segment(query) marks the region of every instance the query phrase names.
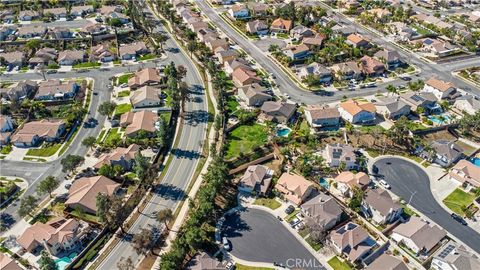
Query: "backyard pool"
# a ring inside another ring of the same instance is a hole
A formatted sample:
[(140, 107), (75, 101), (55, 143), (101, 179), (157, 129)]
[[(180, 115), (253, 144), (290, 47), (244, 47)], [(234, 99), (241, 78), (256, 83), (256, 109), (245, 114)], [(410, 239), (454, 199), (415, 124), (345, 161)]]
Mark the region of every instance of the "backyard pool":
[(319, 179), (319, 184), (326, 189), (329, 190), (329, 184), (323, 177)]
[(472, 163), (479, 167), (480, 167), (480, 157), (474, 157), (476, 158), (472, 158), (471, 161)]
[(68, 256), (67, 256), (60, 258), (56, 260), (55, 261), (56, 265), (58, 266), (58, 270), (63, 270), (65, 269), (67, 265), (69, 265), (72, 261), (77, 255), (77, 253), (72, 253)]
[(446, 124), (450, 122), (450, 117), (447, 115), (431, 115), (427, 116), (428, 119), (437, 124)]
[(278, 130), (277, 131), (277, 136), (286, 137), (288, 136), (291, 131), (291, 129), (287, 128), (282, 128)]

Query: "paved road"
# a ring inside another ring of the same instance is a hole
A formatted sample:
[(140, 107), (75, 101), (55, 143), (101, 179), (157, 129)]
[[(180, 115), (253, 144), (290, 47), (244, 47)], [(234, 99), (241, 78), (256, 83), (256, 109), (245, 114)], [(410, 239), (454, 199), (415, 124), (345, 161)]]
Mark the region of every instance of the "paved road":
[[(345, 91), (337, 92), (332, 96), (320, 96), (314, 93), (304, 90), (299, 87), (279, 68), (277, 64), (270, 59), (266, 54), (251, 41), (246, 39), (222, 19), (212, 7), (205, 1), (198, 0), (194, 0), (202, 12), (232, 40), (236, 43), (263, 67), (267, 71), (276, 76), (276, 82), (279, 88), (282, 93), (288, 93), (292, 100), (301, 103), (311, 104), (339, 100), (345, 95), (349, 97), (363, 96), (377, 93), (379, 89), (373, 88), (362, 89), (353, 92)], [(421, 68), (421, 77), (425, 79), (436, 76), (444, 80), (452, 81), (459, 87), (467, 90), (480, 96), (480, 90), (451, 75), (451, 71), (463, 67), (469, 67), (473, 65), (480, 65), (480, 58), (471, 59), (466, 65), (456, 65), (457, 68), (452, 68), (450, 64), (440, 65), (425, 62), (419, 59), (417, 55), (413, 53), (401, 50), (383, 37), (371, 32), (359, 24), (354, 24), (341, 14), (337, 13), (343, 24), (356, 29), (361, 34), (367, 37), (373, 42), (390, 50), (398, 51), (401, 56), (404, 60)], [(322, 3), (319, 3), (330, 12), (335, 13), (330, 7)], [(396, 86), (402, 81), (395, 81), (393, 84)], [(386, 91), (382, 87), (381, 91)]]
[[(84, 138), (90, 136), (97, 137), (103, 127), (106, 118), (98, 113), (98, 107), (103, 101), (110, 100), (110, 93), (106, 86), (109, 84), (109, 78), (122, 72), (133, 71), (142, 66), (147, 67), (156, 65), (154, 62), (144, 64), (140, 64), (122, 67), (114, 67), (104, 71), (94, 70), (88, 72), (80, 73), (74, 71), (65, 73), (47, 74), (47, 79), (56, 78), (88, 77), (94, 80), (93, 90), (99, 95), (92, 95), (91, 105), (88, 114), (89, 117), (93, 117), (99, 121), (98, 125), (93, 128), (85, 128), (82, 126), (68, 149), (62, 156), (72, 154), (84, 156), (88, 149), (80, 143)], [(23, 195), (30, 195), (35, 193), (35, 189), (39, 181), (43, 180), (47, 176), (51, 175), (59, 179), (63, 179), (67, 176), (61, 170), (62, 167), (60, 163), (61, 158), (54, 161), (44, 163), (40, 163), (24, 161), (18, 161), (0, 160), (0, 175), (21, 177), (28, 180), (29, 186)], [(40, 74), (34, 73), (26, 73), (22, 74), (6, 74), (0, 75), (0, 80), (5, 81), (9, 80), (13, 81), (22, 80), (42, 80), (43, 78)], [(19, 204), (15, 203), (0, 212), (7, 215), (11, 218), (9, 224), (13, 226), (20, 218), (17, 213)], [(43, 195), (42, 199), (48, 195)]]
[[(234, 256), (247, 261), (271, 263), (275, 262), (280, 263), (290, 268), (309, 269), (325, 269), (315, 258), (276, 218), (266, 211), (255, 209), (247, 209), (244, 211), (238, 212), (228, 215), (224, 224), (223, 235), (230, 241), (232, 249), (231, 252)], [(301, 259), (299, 260), (306, 263), (303, 265), (294, 265), (295, 259)]]
[(373, 164), (379, 168), (379, 174), (384, 176), (384, 179), (392, 186), (391, 191), (398, 196), (408, 201), (413, 193), (415, 193), (410, 204), (424, 215), (442, 227), (477, 252), (480, 253), (480, 234), (474, 230), (467, 226), (462, 225), (451, 218), (449, 213), (441, 206), (437, 202), (431, 193), (429, 177), (424, 170), (412, 162), (399, 158), (385, 158), (377, 161)]
[[(156, 188), (156, 192), (153, 197), (148, 203), (142, 214), (138, 218), (125, 236), (102, 262), (97, 269), (103, 269), (108, 270), (116, 267), (119, 260), (123, 257), (130, 257), (135, 264), (139, 262), (143, 256), (138, 255), (131, 246), (130, 242), (133, 234), (138, 233), (141, 228), (147, 228), (151, 226), (164, 227), (154, 220), (155, 213), (162, 209), (169, 208), (173, 210), (186, 194), (184, 193), (194, 174), (202, 148), (202, 144), (206, 136), (206, 129), (208, 118), (208, 112), (207, 105), (202, 78), (189, 58), (182, 51), (174, 55), (168, 55), (168, 59), (187, 68), (187, 72), (186, 81), (192, 89), (197, 89), (191, 95), (190, 101), (186, 103), (186, 111), (185, 122), (179, 142), (178, 147), (174, 153), (172, 161), (167, 169), (167, 172), (162, 183)], [(179, 47), (173, 39), (169, 39), (165, 45), (166, 49)], [(157, 31), (166, 31), (162, 26), (158, 26)]]

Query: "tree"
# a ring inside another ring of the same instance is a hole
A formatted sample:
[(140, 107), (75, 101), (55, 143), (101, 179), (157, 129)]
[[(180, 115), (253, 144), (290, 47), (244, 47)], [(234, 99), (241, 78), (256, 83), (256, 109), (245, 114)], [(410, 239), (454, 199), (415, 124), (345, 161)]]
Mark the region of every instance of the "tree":
[(52, 192), (59, 186), (59, 182), (55, 177), (51, 176), (47, 176), (45, 179), (40, 182), (36, 189), (37, 193), (41, 194), (48, 193), (51, 199), (52, 197)]
[(191, 58), (193, 56), (193, 52), (195, 52), (198, 47), (198, 45), (196, 41), (192, 40), (187, 43), (187, 49), (190, 53)]
[(62, 171), (66, 173), (72, 171), (85, 160), (84, 157), (83, 157), (76, 155), (72, 155), (70, 154), (61, 160), (62, 170)]
[(327, 230), (325, 230), (324, 224), (319, 224), (316, 222), (312, 222), (308, 225), (309, 235), (310, 239), (314, 242), (317, 243), (324, 244), (326, 240), (328, 233), (327, 235)]
[(164, 43), (170, 38), (167, 35), (159, 33), (154, 35), (154, 39), (159, 43), (160, 47), (160, 48), (163, 52), (163, 47)]
[(120, 19), (118, 18), (113, 18), (109, 20), (108, 24), (113, 27), (118, 27), (122, 26), (122, 23)]
[(410, 121), (406, 116), (402, 116), (395, 122), (393, 126), (387, 133), (387, 134), (394, 142), (395, 143), (399, 145), (403, 145), (409, 147), (411, 146), (410, 139)]
[(120, 261), (117, 264), (117, 268), (120, 270), (135, 270), (135, 265), (133, 263), (132, 259), (129, 257), (125, 259), (124, 257), (121, 257)]
[(387, 85), (386, 89), (389, 93), (393, 94), (392, 95), (397, 93), (397, 88), (394, 86), (390, 84), (388, 85)]
[(41, 43), (39, 39), (30, 39), (25, 43), (25, 47), (29, 49), (32, 55), (36, 52), (36, 51), (41, 45)]
[(109, 101), (105, 101), (100, 105), (98, 109), (99, 113), (108, 117), (109, 116), (113, 113), (116, 107), (116, 103)]
[(360, 209), (361, 204), (363, 200), (363, 192), (360, 188), (356, 187), (354, 187), (353, 190), (353, 195), (351, 199), (350, 199), (348, 203), (348, 207), (358, 213), (358, 212), (362, 211)]
[(109, 164), (105, 164), (101, 166), (98, 172), (98, 174), (109, 178), (116, 178), (122, 174), (124, 170), (122, 166), (118, 165), (113, 165), (113, 166)]
[(41, 256), (38, 262), (39, 266), (40, 266), (40, 270), (58, 270), (58, 266), (55, 262), (50, 256), (48, 252), (45, 250), (44, 249), (41, 253)]
[(146, 178), (149, 166), (150, 166), (150, 161), (148, 157), (144, 157), (140, 152), (138, 152), (135, 154), (134, 161), (134, 170), (137, 176), (140, 180), (140, 181), (144, 181)]
[(156, 215), (156, 220), (161, 223), (164, 223), (166, 229), (169, 230), (168, 223), (173, 217), (173, 213), (172, 213), (171, 209), (163, 209), (159, 211), (158, 211)]
[(164, 147), (167, 140), (167, 135), (168, 128), (167, 123), (162, 119), (164, 118), (159, 118), (159, 124), (158, 129), (156, 133), (156, 140), (158, 148), (160, 149)]
[(118, 227), (124, 232), (125, 232), (122, 226), (123, 222), (128, 215), (128, 211), (125, 211), (122, 199), (116, 196), (109, 196), (102, 193), (98, 193), (96, 198), (97, 214), (99, 218), (100, 222), (109, 228), (114, 229)]
[(134, 235), (132, 241), (132, 245), (137, 254), (141, 254), (145, 255), (146, 254), (152, 250), (154, 246), (154, 240), (152, 236), (152, 231), (144, 228), (141, 228), (140, 232)]
[(37, 198), (31, 195), (27, 195), (29, 196), (23, 197), (20, 201), (20, 206), (18, 212), (18, 214), (22, 217), (28, 216), (26, 215), (32, 216), (32, 214), (31, 213), (36, 209), (38, 200)]
[(82, 141), (82, 145), (84, 145), (84, 146), (92, 148), (95, 144), (96, 142), (96, 138), (92, 136), (91, 136), (84, 138)]

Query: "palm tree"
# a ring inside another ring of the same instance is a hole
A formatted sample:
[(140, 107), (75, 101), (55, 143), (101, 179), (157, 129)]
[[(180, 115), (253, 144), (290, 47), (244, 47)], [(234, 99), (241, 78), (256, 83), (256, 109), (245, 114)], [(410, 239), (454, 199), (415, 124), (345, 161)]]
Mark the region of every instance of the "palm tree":
[(27, 99), (26, 99), (22, 102), (21, 106), (28, 109), (28, 115), (27, 113), (28, 118), (27, 120), (35, 117), (35, 113), (40, 110), (46, 107), (45, 106), (43, 103), (42, 103), (38, 101)]

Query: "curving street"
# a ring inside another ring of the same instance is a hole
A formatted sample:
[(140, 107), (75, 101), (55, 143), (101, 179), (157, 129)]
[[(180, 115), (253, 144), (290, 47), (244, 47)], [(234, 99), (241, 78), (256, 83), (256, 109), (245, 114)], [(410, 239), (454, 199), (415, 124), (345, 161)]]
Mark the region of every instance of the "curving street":
[(378, 169), (378, 174), (383, 176), (386, 181), (391, 185), (391, 191), (398, 196), (402, 197), (407, 203), (412, 196), (410, 204), (421, 213), (442, 227), (452, 235), (456, 237), (475, 251), (480, 253), (480, 234), (468, 226), (464, 226), (450, 217), (450, 213), (445, 210), (436, 200), (433, 196), (430, 187), (429, 177), (423, 169), (416, 164), (401, 158), (389, 157), (378, 159), (374, 164)]

